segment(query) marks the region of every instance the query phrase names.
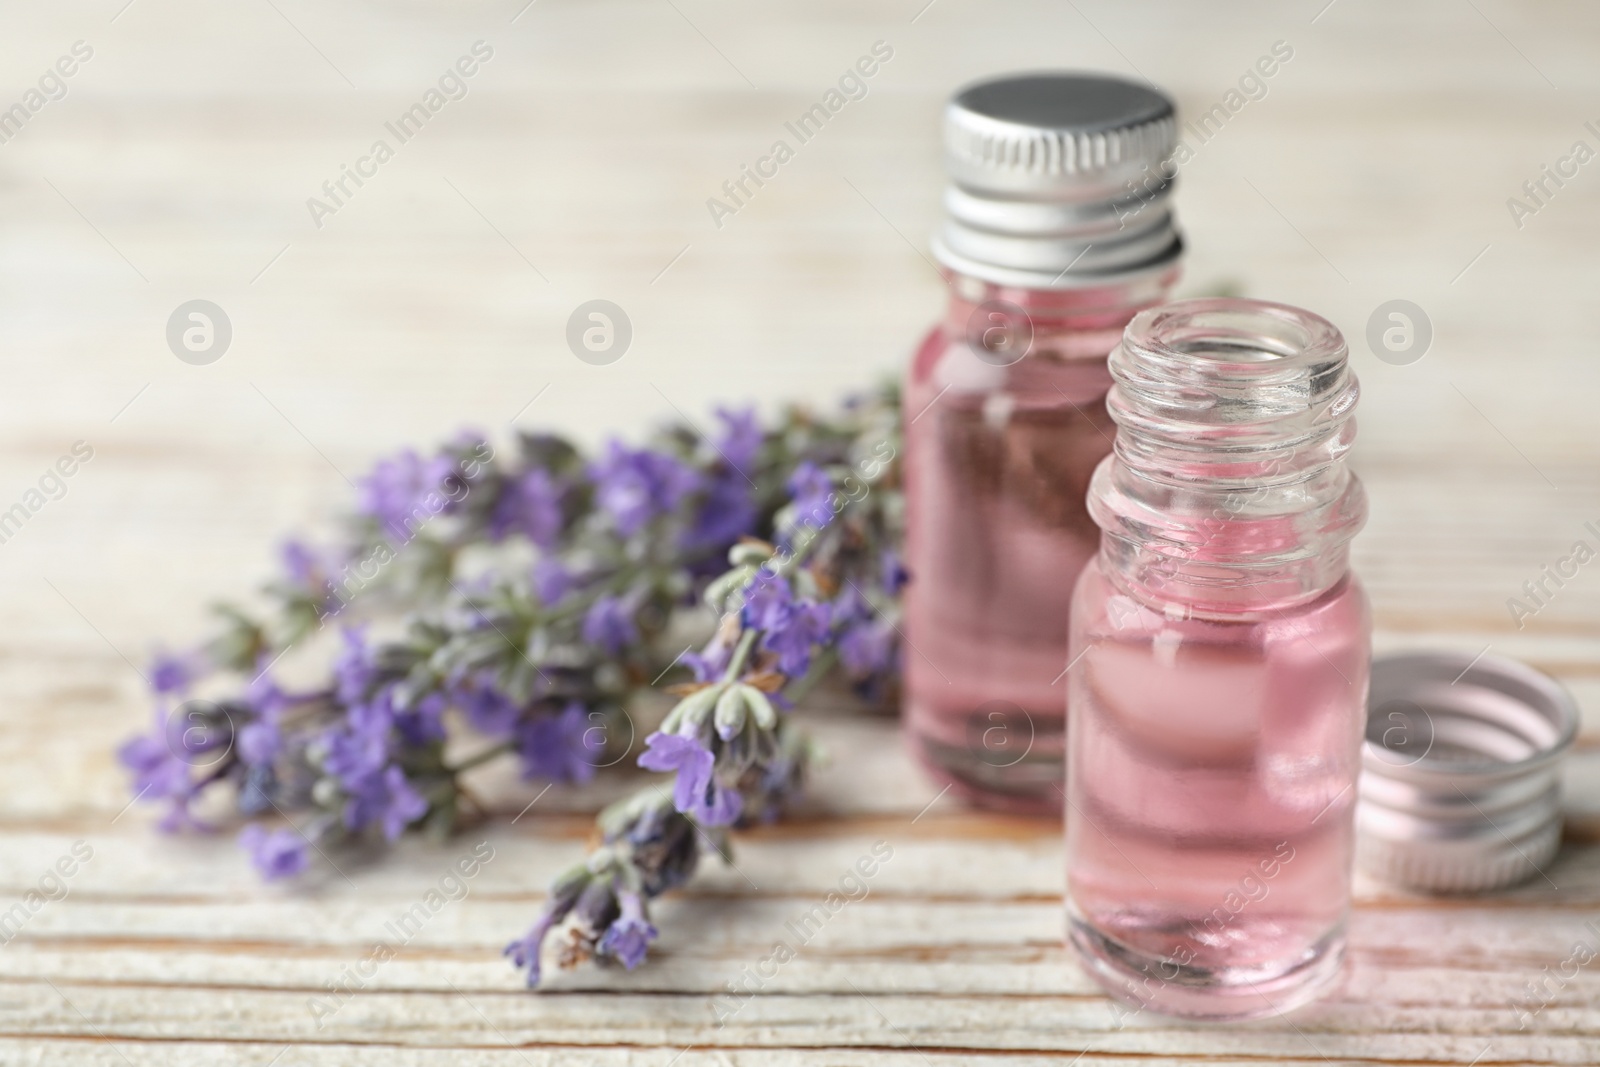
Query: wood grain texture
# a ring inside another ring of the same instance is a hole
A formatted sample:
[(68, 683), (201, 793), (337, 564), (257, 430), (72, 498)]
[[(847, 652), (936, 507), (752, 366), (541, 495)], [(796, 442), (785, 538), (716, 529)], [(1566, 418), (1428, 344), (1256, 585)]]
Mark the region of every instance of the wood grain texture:
[[(0, 552), (0, 906), (9, 906), (78, 840), (95, 850), (64, 900), (45, 906), (0, 953), (0, 1064), (760, 1065), (764, 1067), (1600, 1062), (1600, 972), (1586, 967), (1536, 1016), (1519, 1018), (1512, 1002), (1600, 918), (1600, 570), (1585, 569), (1520, 628), (1505, 604), (1600, 519), (1600, 363), (1593, 358), (1600, 174), (1591, 163), (1517, 226), (1505, 203), (1600, 121), (1600, 12), (1582, 3), (1163, 2), (911, 0), (743, 5), (727, 0), (472, 0), (447, 6), (396, 0), (217, 5), (177, 0), (70, 0), (0, 9), (0, 110), (80, 39), (95, 55), (0, 153), (0, 511), (79, 439), (96, 455)], [(229, 840), (158, 837), (127, 797), (110, 749), (147, 715), (138, 668), (155, 642), (191, 640), (210, 596), (244, 594), (267, 572), (274, 540), (329, 513), (376, 454), (474, 424), (497, 434), (542, 423), (594, 441), (680, 410), (698, 420), (718, 401), (826, 400), (900, 364), (942, 297), (924, 249), (939, 212), (938, 106), (955, 84), (995, 70), (1078, 65), (1142, 74), (1172, 88), (1189, 116), (1211, 107), (1277, 39), (1295, 56), (1184, 168), (1176, 203), (1191, 246), (1189, 290), (1226, 284), (1323, 311), (1349, 336), (1364, 389), (1357, 463), (1373, 505), (1355, 557), (1373, 598), (1378, 648), (1491, 648), (1550, 669), (1579, 696), (1585, 725), (1567, 775), (1567, 843), (1542, 879), (1482, 898), (1430, 899), (1359, 880), (1347, 980), (1332, 998), (1291, 1018), (1223, 1028), (1119, 1015), (1062, 950), (1060, 827), (963, 812), (910, 765), (891, 724), (822, 698), (803, 710), (834, 757), (794, 821), (742, 836), (735, 858), (660, 905), (661, 940), (648, 968), (557, 974), (542, 995), (524, 993), (498, 949), (533, 917), (550, 875), (582, 853), (592, 811), (631, 783), (623, 772), (539, 801), (509, 774), (486, 767), (475, 782), (494, 818), (447, 845), (408, 843), (380, 862), (350, 862), (295, 891), (260, 886)], [(319, 228), (304, 203), (477, 39), (496, 50), (469, 90)], [(896, 52), (858, 100), (720, 228), (704, 204), (878, 39)], [(716, 1001), (879, 840), (895, 849), (864, 897), (833, 916), (720, 1027)], [(315, 1004), (480, 839), (496, 850), (465, 896), (430, 915), (336, 1012)], [(569, 312), (597, 295), (621, 303), (635, 322), (635, 348), (610, 368), (575, 361), (561, 339)], [(236, 335), (227, 357), (205, 368), (178, 363), (162, 336), (173, 307), (198, 296), (225, 306)], [(1417, 301), (1433, 319), (1433, 349), (1410, 367), (1379, 362), (1362, 340), (1373, 308), (1392, 297)]]

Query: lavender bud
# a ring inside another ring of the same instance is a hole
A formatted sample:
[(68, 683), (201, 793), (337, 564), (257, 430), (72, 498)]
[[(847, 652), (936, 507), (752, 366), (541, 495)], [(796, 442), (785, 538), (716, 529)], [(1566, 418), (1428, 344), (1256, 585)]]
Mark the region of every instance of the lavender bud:
[(720, 762), (724, 766), (732, 769), (735, 774), (741, 774), (751, 761), (753, 754), (752, 745), (749, 739), (750, 731), (743, 730), (725, 741)]
[(663, 724), (663, 732), (672, 732), (686, 736), (696, 736), (703, 732), (725, 687), (723, 684), (715, 684), (697, 691), (684, 698), (669, 717), (669, 721), (675, 720), (672, 730), (667, 730), (667, 724)]
[(579, 864), (562, 873), (553, 884), (545, 908), (545, 912), (552, 922), (558, 922), (571, 911), (583, 892), (590, 884), (592, 877), (587, 864)]
[(728, 559), (731, 566), (740, 567), (760, 564), (771, 558), (774, 552), (773, 546), (761, 542), (745, 541), (734, 544), (729, 550)]
[(276, 785), (276, 778), (270, 765), (257, 765), (249, 767), (239, 793), (238, 806), (242, 814), (253, 815), (264, 813), (273, 807), (272, 793)]
[(687, 882), (696, 868), (700, 853), (698, 836), (688, 818), (673, 811), (668, 817), (663, 836), (663, 846), (653, 867), (642, 871), (647, 895), (654, 896)]
[(607, 843), (625, 835), (632, 839), (656, 817), (654, 810), (660, 803), (658, 795), (651, 791), (641, 791), (612, 804), (602, 810), (596, 821)]
[(743, 691), (748, 687), (737, 685), (726, 688), (715, 705), (714, 723), (718, 736), (727, 741), (737, 736), (743, 729), (746, 719), (746, 703)]
[(776, 729), (778, 722), (777, 713), (766, 693), (757, 688), (749, 685), (741, 685), (740, 688), (756, 725), (762, 732), (770, 732)]
[(620, 910), (615, 891), (609, 879), (593, 879), (580, 893), (572, 910), (572, 919), (575, 926), (590, 940), (599, 935), (615, 920)]
[(729, 595), (742, 588), (755, 576), (759, 568), (752, 565), (744, 565), (727, 572), (709, 584), (703, 595), (704, 602), (714, 611), (719, 613), (723, 610), (724, 602)]

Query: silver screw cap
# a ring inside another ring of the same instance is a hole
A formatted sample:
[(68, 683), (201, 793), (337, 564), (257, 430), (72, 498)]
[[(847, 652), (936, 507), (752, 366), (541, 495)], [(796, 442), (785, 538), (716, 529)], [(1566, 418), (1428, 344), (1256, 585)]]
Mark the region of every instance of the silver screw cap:
[(946, 165), (951, 182), (945, 196), (946, 220), (934, 243), (935, 256), (951, 270), (998, 284), (1032, 288), (1077, 288), (1169, 266), (1181, 252), (1181, 241), (1167, 203), (1173, 183), (1169, 159), (1176, 141), (1175, 109), (1171, 98), (1149, 86), (1107, 75), (1043, 71), (976, 82), (956, 93), (945, 112)]
[(1477, 657), (1447, 653), (1413, 653), (1379, 658), (1373, 662), (1358, 809), (1357, 864), (1371, 876), (1397, 885), (1437, 892), (1481, 892), (1522, 882), (1542, 871), (1558, 850), (1562, 828), (1559, 778), (1560, 762), (1577, 734), (1578, 710), (1569, 693), (1552, 678), (1519, 661), (1491, 655)]

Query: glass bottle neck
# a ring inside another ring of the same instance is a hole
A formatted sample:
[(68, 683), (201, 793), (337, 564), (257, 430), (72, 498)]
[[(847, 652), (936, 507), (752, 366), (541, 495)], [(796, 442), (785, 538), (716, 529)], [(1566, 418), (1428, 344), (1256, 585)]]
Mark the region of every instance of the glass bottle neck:
[(944, 319), (944, 333), (997, 354), (996, 364), (1007, 359), (1008, 347), (1019, 361), (1024, 351), (1066, 359), (1104, 359), (1133, 315), (1166, 300), (1180, 272), (1176, 263), (1161, 269), (1123, 277), (1104, 284), (1063, 289), (1037, 289), (1008, 286), (945, 270), (949, 298)]
[(1255, 300), (1190, 300), (1139, 314), (1108, 361), (1114, 382), (1106, 404), (1118, 427), (1115, 451), (1098, 467), (1089, 491), (1089, 512), (1103, 531), (1101, 560), (1108, 577), (1133, 597), (1158, 607), (1173, 605), (1195, 614), (1229, 616), (1276, 611), (1314, 599), (1338, 583), (1348, 571), (1348, 543), (1366, 519), (1365, 494), (1343, 460), (1353, 440), (1358, 387), (1342, 336), (1325, 320), (1295, 308)]

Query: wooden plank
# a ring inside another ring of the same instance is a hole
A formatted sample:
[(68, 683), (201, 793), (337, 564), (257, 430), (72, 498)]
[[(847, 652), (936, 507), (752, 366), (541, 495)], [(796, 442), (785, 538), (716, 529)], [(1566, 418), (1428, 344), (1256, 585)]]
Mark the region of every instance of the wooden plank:
[[(965, 1050), (867, 1048), (771, 1049), (702, 1048), (645, 1050), (634, 1047), (560, 1047), (506, 1048), (491, 1045), (449, 1050), (450, 1062), (465, 1067), (566, 1067), (572, 1063), (601, 1067), (630, 1067), (644, 1060), (694, 1067), (983, 1067), (1059, 1067), (1065, 1061), (1089, 1067), (1108, 1067), (1135, 1062), (1145, 1067), (1168, 1067), (1193, 1061), (1181, 1057), (1084, 1054), (1077, 1058), (1055, 1054), (984, 1053)], [(187, 1042), (121, 1039), (114, 1045), (96, 1038), (0, 1039), (0, 1052), (23, 1064), (70, 1062), (98, 1067), (130, 1067), (233, 1063), (253, 1067), (272, 1067), (272, 1057), (291, 1047), (297, 1064), (414, 1067), (437, 1063), (441, 1052), (376, 1044), (287, 1044), (271, 1042)], [(1205, 1060), (1216, 1067), (1256, 1067), (1259, 1058), (1225, 1056)], [(1312, 1059), (1281, 1062), (1324, 1063)]]
[(1062, 995), (1013, 997), (876, 993), (871, 997), (849, 990), (819, 995), (766, 995), (751, 998), (720, 1027), (705, 995), (618, 993), (576, 996), (478, 992), (441, 994), (364, 992), (315, 1024), (304, 994), (232, 989), (165, 987), (157, 999), (144, 988), (74, 982), (11, 986), (7, 995), (28, 1002), (29, 1021), (18, 1037), (82, 1032), (85, 1016), (112, 1041), (171, 1038), (446, 1047), (629, 1045), (660, 1047), (911, 1048), (1079, 1052), (1087, 1048), (1116, 1055), (1166, 1055), (1181, 1047), (1191, 1054), (1312, 1062), (1328, 1057), (1378, 1062), (1465, 1061), (1492, 1053), (1502, 1062), (1587, 1063), (1596, 1044), (1594, 1015), (1581, 1005), (1548, 1009), (1543, 1033), (1518, 1033), (1498, 991), (1449, 1003), (1413, 993), (1418, 985), (1451, 986), (1449, 973), (1403, 974), (1406, 984), (1385, 986), (1357, 966), (1351, 984), (1371, 983), (1372, 999), (1334, 999), (1288, 1022), (1281, 1020), (1198, 1030), (1190, 1023), (1112, 1012), (1102, 997)]

